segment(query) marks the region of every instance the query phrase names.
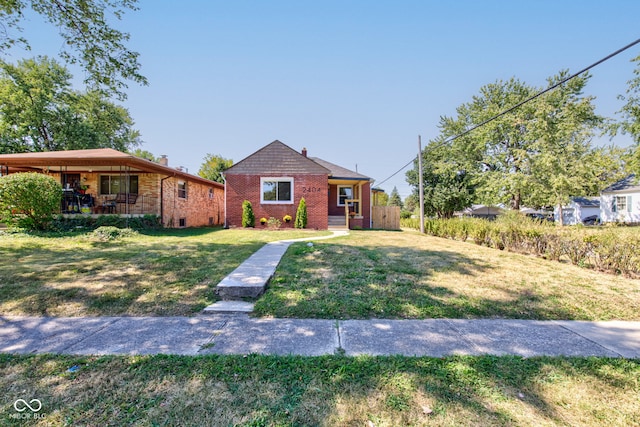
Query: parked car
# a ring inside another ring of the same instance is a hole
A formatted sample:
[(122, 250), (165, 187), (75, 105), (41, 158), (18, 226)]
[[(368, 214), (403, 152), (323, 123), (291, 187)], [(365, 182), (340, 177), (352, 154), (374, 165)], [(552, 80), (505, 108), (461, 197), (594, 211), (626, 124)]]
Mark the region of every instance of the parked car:
[(585, 225), (599, 225), (600, 223), (600, 219), (598, 215), (594, 215), (587, 217), (581, 222)]

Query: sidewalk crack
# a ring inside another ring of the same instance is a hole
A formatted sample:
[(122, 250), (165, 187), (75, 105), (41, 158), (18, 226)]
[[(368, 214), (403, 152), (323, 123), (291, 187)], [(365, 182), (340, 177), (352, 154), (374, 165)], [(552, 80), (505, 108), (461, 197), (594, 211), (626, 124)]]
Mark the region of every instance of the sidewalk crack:
[(84, 341), (98, 333), (102, 331), (108, 327), (122, 320), (121, 318), (112, 318), (114, 319), (110, 322), (105, 323), (104, 325), (89, 333), (85, 335), (78, 340), (71, 343), (67, 346), (60, 350), (60, 353), (63, 353), (68, 349)]

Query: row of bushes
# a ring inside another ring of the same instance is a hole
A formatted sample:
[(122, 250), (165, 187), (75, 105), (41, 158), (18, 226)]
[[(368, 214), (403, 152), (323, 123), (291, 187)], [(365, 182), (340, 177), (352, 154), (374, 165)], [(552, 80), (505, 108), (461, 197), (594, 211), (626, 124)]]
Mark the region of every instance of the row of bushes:
[[(502, 250), (534, 255), (557, 261), (564, 260), (580, 266), (594, 268), (602, 271), (613, 272), (640, 278), (640, 232), (636, 229), (611, 228), (595, 229), (580, 227), (562, 228), (531, 220), (520, 215), (503, 215), (495, 221), (473, 218), (425, 219), (425, 233), (435, 236), (463, 241), (472, 241), (476, 244)], [(419, 218), (401, 219), (401, 227), (419, 229), (420, 225)]]
[(54, 219), (47, 228), (48, 231), (56, 231), (61, 232), (72, 231), (80, 229), (89, 230), (94, 230), (101, 227), (115, 227), (120, 229), (147, 230), (154, 230), (162, 228), (160, 217), (156, 215), (146, 215), (138, 217), (123, 217), (116, 215), (106, 215), (94, 216), (84, 215), (66, 216), (58, 215)]

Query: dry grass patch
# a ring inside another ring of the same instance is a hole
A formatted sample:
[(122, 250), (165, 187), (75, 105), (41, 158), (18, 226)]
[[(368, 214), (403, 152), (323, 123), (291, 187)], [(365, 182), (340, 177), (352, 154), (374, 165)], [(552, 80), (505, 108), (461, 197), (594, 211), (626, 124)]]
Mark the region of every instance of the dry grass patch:
[(91, 233), (41, 236), (22, 234), (0, 234), (0, 314), (66, 316), (107, 315), (188, 315), (198, 312), (217, 299), (213, 291), (217, 283), (266, 242), (271, 241), (327, 233), (308, 231), (291, 231), (225, 230), (215, 229), (166, 230), (148, 235), (140, 234), (108, 241), (101, 241), (94, 238)]
[(488, 318), (603, 320), (640, 320), (640, 280), (607, 274), (559, 262), (408, 232), (360, 231), (345, 237), (316, 242), (311, 248), (304, 244), (292, 244), (279, 266), (267, 292), (256, 304), (256, 313), (261, 316), (316, 318)]
[[(230, 356), (177, 357), (173, 356), (118, 357), (24, 356), (0, 355), (0, 398), (5, 404), (0, 411), (0, 425), (22, 425), (23, 421), (10, 417), (16, 414), (11, 403), (18, 399), (40, 399), (42, 403), (41, 419), (32, 421), (28, 425), (103, 425), (107, 426), (134, 425), (290, 426), (299, 425), (337, 426), (354, 425), (395, 426), (399, 425), (432, 426), (472, 425), (483, 426), (627, 426), (640, 424), (640, 364), (635, 360), (584, 358), (454, 357), (438, 358), (324, 356), (320, 357)], [(80, 368), (74, 372), (67, 371), (72, 365)]]

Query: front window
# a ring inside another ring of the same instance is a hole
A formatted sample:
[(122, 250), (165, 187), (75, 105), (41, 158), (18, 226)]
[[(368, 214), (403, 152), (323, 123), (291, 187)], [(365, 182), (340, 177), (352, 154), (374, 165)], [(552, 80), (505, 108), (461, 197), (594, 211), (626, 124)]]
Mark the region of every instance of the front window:
[(338, 206), (345, 206), (347, 200), (353, 199), (353, 188), (350, 186), (338, 186), (338, 200), (337, 202)]
[(134, 175), (127, 176), (121, 175), (100, 175), (100, 195), (108, 195), (121, 193), (138, 194), (138, 176)]
[(289, 204), (293, 203), (293, 178), (261, 178), (261, 203), (282, 204)]

